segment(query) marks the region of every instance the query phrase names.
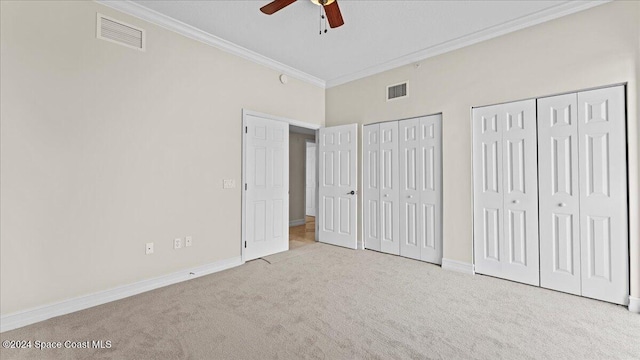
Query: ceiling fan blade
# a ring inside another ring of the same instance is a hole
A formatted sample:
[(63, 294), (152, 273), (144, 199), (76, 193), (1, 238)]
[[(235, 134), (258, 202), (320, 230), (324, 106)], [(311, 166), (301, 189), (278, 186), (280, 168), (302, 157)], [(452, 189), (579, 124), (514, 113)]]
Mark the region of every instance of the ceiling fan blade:
[(297, 0), (276, 0), (272, 2), (260, 8), (261, 9), (259, 10), (268, 15), (270, 15), (274, 13), (295, 2)]
[(343, 25), (344, 23), (338, 4), (337, 0), (329, 4), (324, 6), (325, 14), (326, 12), (327, 19), (331, 28), (336, 28)]

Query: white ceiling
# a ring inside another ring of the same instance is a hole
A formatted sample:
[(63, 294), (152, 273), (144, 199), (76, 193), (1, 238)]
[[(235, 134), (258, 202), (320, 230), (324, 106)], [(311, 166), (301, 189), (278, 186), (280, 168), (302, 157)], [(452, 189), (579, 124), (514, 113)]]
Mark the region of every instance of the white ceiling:
[(590, 2), (555, 0), (533, 1), (486, 1), (482, 0), (452, 1), (408, 1), (390, 0), (384, 1), (338, 0), (345, 22), (344, 26), (319, 36), (319, 7), (306, 0), (300, 0), (271, 16), (260, 13), (259, 8), (271, 0), (222, 1), (158, 0), (133, 0), (138, 4), (323, 80), (331, 84), (341, 83), (363, 74), (374, 72), (383, 66), (403, 57), (413, 59), (421, 54), (428, 55), (429, 49), (451, 49), (560, 16), (594, 5)]

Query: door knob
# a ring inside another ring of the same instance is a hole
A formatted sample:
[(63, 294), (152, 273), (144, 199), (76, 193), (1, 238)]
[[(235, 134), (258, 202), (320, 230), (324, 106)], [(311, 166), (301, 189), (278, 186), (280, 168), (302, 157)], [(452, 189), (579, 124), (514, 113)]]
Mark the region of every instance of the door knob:
[(355, 195), (355, 191), (351, 190), (353, 191), (351, 191), (348, 193), (346, 194), (349, 195)]
[(565, 207), (566, 205), (566, 203), (559, 203), (558, 206), (561, 207)]
[(389, 194), (384, 194), (384, 197), (389, 197)]
[(513, 200), (512, 203), (514, 204), (518, 204), (519, 202), (519, 200)]
[(409, 195), (408, 197), (409, 199), (413, 198), (413, 195)]

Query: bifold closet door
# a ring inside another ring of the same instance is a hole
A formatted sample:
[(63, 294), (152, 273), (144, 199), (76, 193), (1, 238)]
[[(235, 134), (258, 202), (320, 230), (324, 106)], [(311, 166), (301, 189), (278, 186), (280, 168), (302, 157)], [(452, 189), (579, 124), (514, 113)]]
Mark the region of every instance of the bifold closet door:
[(380, 250), (387, 253), (399, 255), (400, 244), (399, 237), (399, 188), (398, 149), (398, 121), (379, 123), (380, 143)]
[(400, 220), (401, 224), (400, 239), (400, 255), (434, 263), (441, 264), (442, 260), (442, 191), (441, 128), (442, 116), (440, 114), (419, 118), (399, 121), (400, 145)]
[(628, 303), (629, 289), (628, 223), (625, 100), (624, 86), (578, 92), (578, 118), (580, 189), (580, 218), (582, 277), (582, 295), (593, 298), (625, 305)]
[(365, 247), (372, 250), (381, 251), (380, 230), (380, 166), (380, 141), (379, 124), (367, 125), (363, 127), (363, 196), (364, 202), (363, 206), (364, 226), (364, 237)]
[(425, 117), (420, 119), (420, 129), (419, 136), (420, 140), (419, 155), (419, 164), (420, 177), (419, 188), (420, 192), (419, 215), (419, 237), (421, 249), (421, 260), (439, 264), (442, 264), (442, 145), (441, 140), (442, 114)]
[(540, 242), (541, 286), (619, 304), (626, 304), (628, 300), (628, 247), (626, 146), (624, 87), (620, 86), (538, 99), (539, 119), (540, 196)]
[(538, 115), (539, 190), (540, 266), (540, 286), (581, 296), (580, 243), (580, 209), (578, 149), (578, 126), (577, 93), (537, 99)]
[(400, 255), (415, 259), (421, 259), (421, 249), (419, 237), (420, 232), (419, 217), (420, 196), (419, 185), (421, 182), (420, 176), (422, 172), (419, 169), (420, 135), (420, 118), (415, 118), (406, 120), (399, 121), (399, 132), (401, 141), (399, 142), (400, 164), (400, 189), (399, 193), (400, 201), (400, 222), (401, 226), (400, 235)]
[(539, 285), (537, 162), (536, 139), (536, 105), (535, 100), (522, 101), (473, 109), (474, 250), (476, 272), (534, 285)]

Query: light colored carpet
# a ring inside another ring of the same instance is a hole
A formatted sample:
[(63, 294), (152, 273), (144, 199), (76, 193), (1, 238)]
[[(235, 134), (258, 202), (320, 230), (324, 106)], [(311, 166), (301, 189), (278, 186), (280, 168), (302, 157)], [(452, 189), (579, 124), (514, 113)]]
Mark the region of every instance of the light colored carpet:
[(271, 256), (265, 260), (256, 260), (236, 268), (1, 334), (1, 339), (49, 340), (112, 340), (112, 348), (103, 350), (0, 350), (3, 359), (384, 359), (640, 359), (640, 315), (629, 313), (624, 307), (483, 276), (473, 276), (446, 271), (435, 265), (370, 251), (354, 251), (322, 244), (310, 244), (288, 252)]

